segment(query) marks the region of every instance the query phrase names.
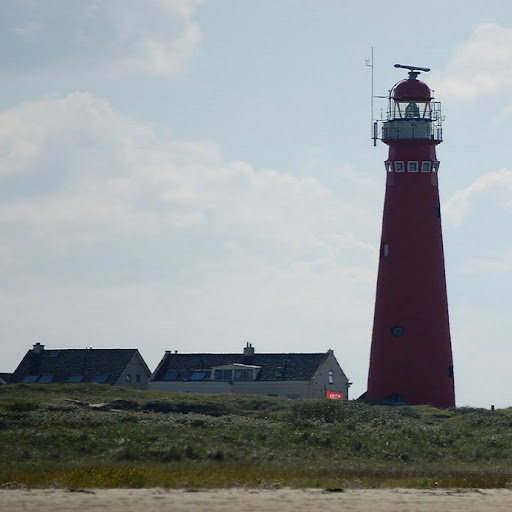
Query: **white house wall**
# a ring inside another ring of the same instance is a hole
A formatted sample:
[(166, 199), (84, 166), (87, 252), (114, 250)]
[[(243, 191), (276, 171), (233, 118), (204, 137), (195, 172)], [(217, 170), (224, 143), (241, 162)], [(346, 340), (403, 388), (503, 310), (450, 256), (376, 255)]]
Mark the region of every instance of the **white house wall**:
[[(138, 354), (134, 354), (132, 358), (121, 375), (116, 384), (122, 386), (128, 387), (132, 389), (147, 390), (148, 386), (149, 377), (147, 368)], [(140, 375), (140, 381), (137, 383), (137, 375)], [(128, 375), (130, 376), (128, 381)]]
[[(330, 352), (325, 361), (319, 367), (315, 373), (312, 380), (312, 389), (313, 397), (318, 398), (326, 397), (326, 391), (331, 391), (343, 394), (344, 398), (348, 400), (348, 391), (349, 387), (348, 380), (332, 352)], [(333, 383), (329, 384), (329, 372), (332, 371)]]
[(251, 394), (267, 396), (277, 396), (291, 398), (313, 398), (311, 382), (305, 381), (256, 381), (251, 382), (241, 381), (228, 382), (208, 381), (195, 382), (187, 381), (150, 381), (147, 388), (151, 391), (161, 391), (206, 394)]

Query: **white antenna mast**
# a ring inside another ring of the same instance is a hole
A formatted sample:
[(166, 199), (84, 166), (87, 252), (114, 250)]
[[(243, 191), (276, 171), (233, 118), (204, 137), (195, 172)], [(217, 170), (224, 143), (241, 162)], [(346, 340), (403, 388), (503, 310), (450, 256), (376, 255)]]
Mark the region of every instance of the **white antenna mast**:
[(376, 140), (374, 122), (374, 117), (373, 113), (374, 109), (374, 49), (372, 45), (371, 50), (371, 55), (365, 59), (365, 65), (371, 68), (371, 128), (371, 136), (374, 141), (374, 147), (376, 144)]

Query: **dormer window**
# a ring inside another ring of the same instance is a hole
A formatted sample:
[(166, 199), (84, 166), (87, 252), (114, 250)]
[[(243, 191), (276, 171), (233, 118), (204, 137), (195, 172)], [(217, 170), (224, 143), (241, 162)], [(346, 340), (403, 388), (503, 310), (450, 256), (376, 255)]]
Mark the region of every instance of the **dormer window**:
[(256, 379), (258, 373), (261, 369), (261, 367), (252, 365), (248, 365), (237, 363), (224, 365), (213, 368), (213, 380), (218, 381), (251, 381)]
[(230, 381), (233, 380), (233, 370), (231, 369), (216, 369), (214, 372), (214, 380)]
[(251, 369), (235, 369), (235, 380), (240, 380), (249, 381), (253, 380), (253, 370)]

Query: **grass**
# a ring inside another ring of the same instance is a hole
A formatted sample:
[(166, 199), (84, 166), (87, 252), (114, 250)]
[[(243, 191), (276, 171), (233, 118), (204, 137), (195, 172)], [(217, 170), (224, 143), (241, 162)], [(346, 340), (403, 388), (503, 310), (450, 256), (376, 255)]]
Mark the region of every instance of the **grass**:
[(393, 407), (327, 400), (293, 400), (265, 397), (225, 395), (200, 395), (142, 392), (101, 385), (24, 385), (0, 386), (0, 450), (2, 457), (0, 484), (9, 487), (21, 483), (31, 487), (136, 487), (203, 488), (245, 486), (269, 487), (436, 487), (509, 487), (512, 483), (512, 410), (491, 411), (465, 408), (442, 411), (429, 407)]

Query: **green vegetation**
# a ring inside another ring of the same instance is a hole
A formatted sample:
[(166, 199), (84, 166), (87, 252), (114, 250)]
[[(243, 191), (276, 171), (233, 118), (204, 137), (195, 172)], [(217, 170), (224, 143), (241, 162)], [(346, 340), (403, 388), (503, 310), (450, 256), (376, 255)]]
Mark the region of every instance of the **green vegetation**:
[(334, 488), (356, 486), (451, 487), (507, 487), (512, 485), (512, 410), (457, 409), (442, 411), (428, 407), (394, 407), (325, 400), (290, 400), (267, 397), (175, 394), (134, 391), (102, 385), (30, 385), (0, 386), (0, 486), (27, 485), (31, 487), (143, 487), (196, 488), (250, 486), (274, 488), (283, 486)]

